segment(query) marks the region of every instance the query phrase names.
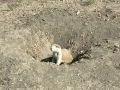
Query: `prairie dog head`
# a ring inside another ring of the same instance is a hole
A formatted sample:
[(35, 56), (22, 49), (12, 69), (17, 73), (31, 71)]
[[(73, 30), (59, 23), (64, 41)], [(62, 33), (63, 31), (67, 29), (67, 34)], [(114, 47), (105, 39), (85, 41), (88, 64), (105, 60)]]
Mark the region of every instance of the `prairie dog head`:
[(51, 51), (54, 52), (58, 53), (61, 52), (61, 46), (56, 44), (53, 44), (51, 48)]

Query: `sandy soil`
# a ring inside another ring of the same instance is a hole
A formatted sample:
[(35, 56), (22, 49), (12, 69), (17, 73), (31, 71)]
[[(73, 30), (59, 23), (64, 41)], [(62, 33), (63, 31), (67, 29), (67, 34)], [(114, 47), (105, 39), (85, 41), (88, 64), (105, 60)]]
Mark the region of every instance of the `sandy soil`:
[[(0, 3), (0, 90), (120, 90), (120, 50), (119, 52), (120, 46), (120, 0), (33, 0), (1, 0)], [(59, 66), (51, 62), (40, 62), (43, 60), (50, 60), (49, 57), (51, 57), (52, 53), (50, 50), (50, 46), (54, 43), (56, 43), (60, 45), (65, 48), (71, 48), (72, 54), (74, 58), (74, 62), (69, 65), (63, 64)]]

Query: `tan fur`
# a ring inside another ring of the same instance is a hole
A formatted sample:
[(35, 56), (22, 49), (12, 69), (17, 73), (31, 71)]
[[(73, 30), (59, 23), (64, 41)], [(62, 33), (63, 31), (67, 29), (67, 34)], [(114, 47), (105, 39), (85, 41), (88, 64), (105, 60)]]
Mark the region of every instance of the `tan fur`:
[(73, 59), (73, 58), (69, 50), (65, 49), (62, 49), (62, 61), (66, 63), (71, 63)]

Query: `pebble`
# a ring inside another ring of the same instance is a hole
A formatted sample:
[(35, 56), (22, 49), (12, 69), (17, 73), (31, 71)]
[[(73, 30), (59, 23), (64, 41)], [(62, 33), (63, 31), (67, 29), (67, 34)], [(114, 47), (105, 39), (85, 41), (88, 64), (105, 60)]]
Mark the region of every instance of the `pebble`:
[(119, 48), (120, 46), (118, 43), (115, 43), (114, 47), (115, 47)]
[(79, 9), (76, 14), (79, 15), (80, 13)]

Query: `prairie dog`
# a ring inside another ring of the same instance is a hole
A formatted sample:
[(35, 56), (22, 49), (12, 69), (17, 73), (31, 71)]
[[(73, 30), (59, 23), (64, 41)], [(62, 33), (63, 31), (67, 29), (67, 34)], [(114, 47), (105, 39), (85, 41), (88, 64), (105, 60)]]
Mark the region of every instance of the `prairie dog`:
[[(51, 50), (53, 53), (54, 54), (58, 57), (56, 57), (57, 61), (57, 65), (59, 65), (63, 62), (64, 63), (71, 63), (73, 59), (73, 58), (69, 50), (65, 49), (61, 49), (61, 46), (56, 44), (53, 44), (51, 48)], [(53, 56), (53, 58), (54, 58), (54, 57)]]

